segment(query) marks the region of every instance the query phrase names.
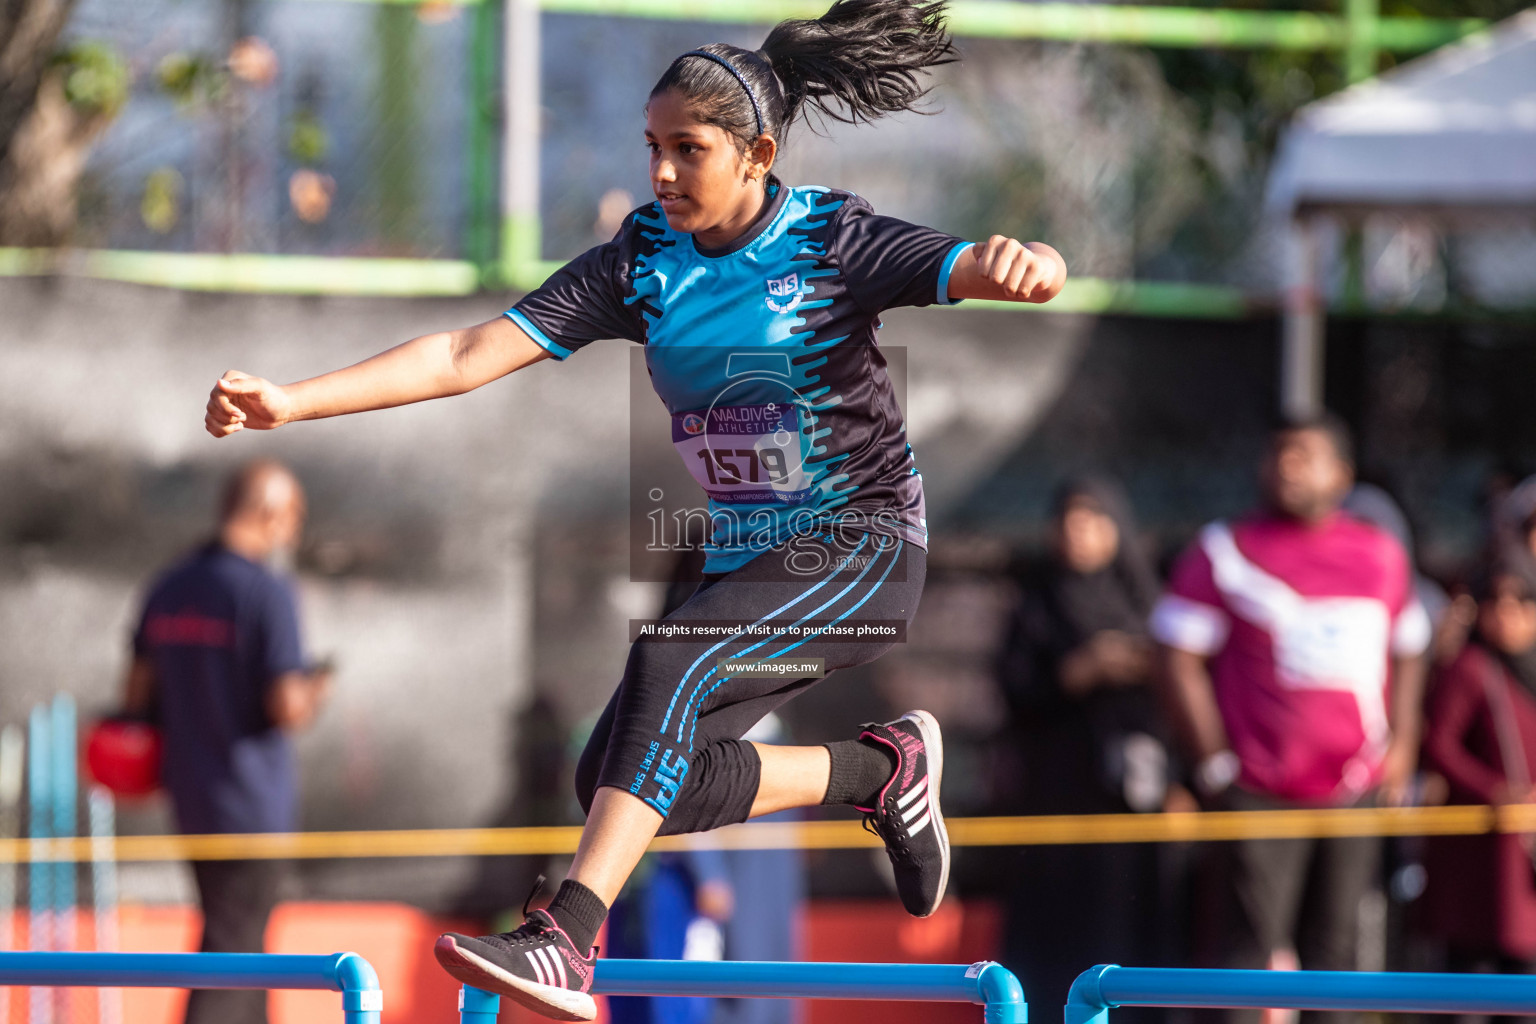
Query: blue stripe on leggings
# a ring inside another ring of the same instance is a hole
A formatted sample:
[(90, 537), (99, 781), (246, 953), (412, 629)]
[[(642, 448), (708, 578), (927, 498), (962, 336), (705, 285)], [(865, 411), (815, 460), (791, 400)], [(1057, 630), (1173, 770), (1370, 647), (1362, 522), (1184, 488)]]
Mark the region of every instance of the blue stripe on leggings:
[[(898, 539), (897, 547), (894, 549), (892, 562), (867, 594), (846, 611), (816, 632), (779, 651), (758, 660), (770, 660), (787, 653), (845, 619), (869, 601), (883, 584), (899, 560), (904, 541)], [(693, 725), (689, 733), (689, 748), (692, 752), (698, 716), (702, 711), (703, 704), (716, 689), (731, 677), (726, 677), (721, 679), (700, 698), (698, 703), (700, 710), (694, 717)], [(870, 568), (875, 563), (872, 558)]]
[[(808, 621), (821, 612), (830, 607), (856, 587), (872, 569), (878, 557), (878, 552), (860, 573), (858, 577), (827, 601), (800, 618), (797, 622), (793, 623), (790, 627), (798, 626)], [(687, 724), (688, 712), (694, 705), (694, 701), (703, 687), (718, 670), (718, 660), (715, 665), (710, 667), (700, 679), (688, 701), (680, 717), (677, 741), (681, 743), (684, 729)], [(739, 658), (773, 641), (775, 637), (769, 636), (732, 655), (727, 655), (726, 658)], [(867, 534), (855, 551), (844, 557), (844, 561), (856, 555), (871, 535)], [(693, 667), (688, 670), (690, 674), (699, 663), (696, 661)], [(841, 567), (834, 571), (834, 575), (843, 571)], [(765, 621), (760, 618), (759, 622)]]
[[(664, 736), (676, 703), (676, 698), (681, 694), (693, 671), (711, 654), (740, 637), (740, 633), (721, 641), (699, 656), (682, 676), (675, 690), (663, 721), (658, 730)], [(773, 618), (809, 597), (833, 579), (840, 570), (834, 570), (832, 574), (801, 593), (788, 603), (759, 619), (751, 625), (758, 625)], [(853, 553), (857, 553), (867, 541), (869, 535), (865, 535)], [(678, 735), (681, 742), (681, 724)]]

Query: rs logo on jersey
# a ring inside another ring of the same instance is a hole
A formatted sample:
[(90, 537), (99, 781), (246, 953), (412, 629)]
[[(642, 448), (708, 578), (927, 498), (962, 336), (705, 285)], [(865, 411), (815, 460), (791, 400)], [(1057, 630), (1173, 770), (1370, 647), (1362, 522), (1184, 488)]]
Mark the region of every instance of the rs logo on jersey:
[(768, 293), (766, 303), (771, 310), (781, 313), (792, 311), (800, 304), (802, 298), (798, 273), (792, 273), (782, 277), (765, 279), (765, 283)]

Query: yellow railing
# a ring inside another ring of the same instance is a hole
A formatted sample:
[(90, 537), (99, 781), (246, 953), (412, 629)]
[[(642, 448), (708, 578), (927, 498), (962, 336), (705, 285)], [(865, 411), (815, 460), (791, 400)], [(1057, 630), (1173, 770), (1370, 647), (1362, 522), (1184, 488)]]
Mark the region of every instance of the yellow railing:
[[(1301, 809), (1276, 811), (953, 818), (947, 822), (952, 845), (966, 847), (1212, 841), (1261, 838), (1482, 834), (1536, 832), (1536, 804), (1501, 807), (1469, 806), (1410, 808)], [(123, 861), (367, 858), (569, 854), (576, 849), (580, 828), (557, 827), (395, 830), (232, 835), (126, 836), (110, 840), (113, 857)], [(658, 838), (652, 849), (850, 849), (879, 845), (855, 820), (792, 822), (752, 822), (698, 835)], [(89, 861), (93, 855), (93, 839), (81, 838), (0, 840), (0, 862), (50, 862)]]

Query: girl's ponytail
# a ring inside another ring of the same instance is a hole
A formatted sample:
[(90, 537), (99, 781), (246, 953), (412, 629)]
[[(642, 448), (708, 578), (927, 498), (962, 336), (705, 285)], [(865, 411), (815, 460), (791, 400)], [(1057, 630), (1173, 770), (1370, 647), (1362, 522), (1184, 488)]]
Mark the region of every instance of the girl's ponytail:
[(773, 28), (760, 50), (784, 85), (786, 127), (809, 104), (833, 119), (853, 124), (914, 107), (929, 89), (919, 76), (929, 68), (954, 61), (955, 50), (944, 26), (945, 2), (913, 3), (900, 0), (838, 0), (824, 15), (814, 20), (788, 20)]
[(730, 133), (744, 150), (760, 135), (769, 134), (782, 146), (789, 126), (809, 105), (832, 119), (854, 124), (915, 107), (929, 89), (920, 76), (929, 68), (958, 59), (944, 25), (946, 3), (903, 0), (836, 0), (826, 14), (814, 20), (788, 20), (776, 26), (756, 53), (716, 42), (677, 57), (652, 90), (652, 96), (673, 89), (688, 99), (695, 116)]

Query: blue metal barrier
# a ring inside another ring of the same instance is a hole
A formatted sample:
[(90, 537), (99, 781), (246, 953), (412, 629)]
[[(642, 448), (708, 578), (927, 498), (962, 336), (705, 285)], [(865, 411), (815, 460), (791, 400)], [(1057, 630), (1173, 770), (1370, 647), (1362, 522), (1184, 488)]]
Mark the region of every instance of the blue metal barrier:
[[(1027, 1011), (1023, 989), (1015, 976), (999, 964), (991, 962), (964, 965), (666, 961), (600, 959), (597, 963), (592, 992), (596, 995), (846, 999), (965, 1002), (985, 1005), (984, 1024), (1027, 1024)], [(493, 1024), (499, 1005), (499, 996), (466, 986), (460, 993), (461, 1024)]]
[(292, 989), (341, 991), (345, 1024), (379, 1024), (383, 998), (376, 973), (368, 962), (352, 952), (324, 956), (212, 953), (0, 952), (0, 985), (59, 987), (154, 987), (200, 989)]
[(1065, 1024), (1108, 1024), (1108, 1010), (1124, 1006), (1216, 1008), (1271, 1008), (1313, 1010), (1356, 1010), (1411, 1013), (1458, 1013), (1508, 1015), (1536, 1013), (1536, 976), (1313, 971), (1214, 970), (1116, 967), (1102, 964), (1081, 974), (1072, 985), (1066, 1008)]

